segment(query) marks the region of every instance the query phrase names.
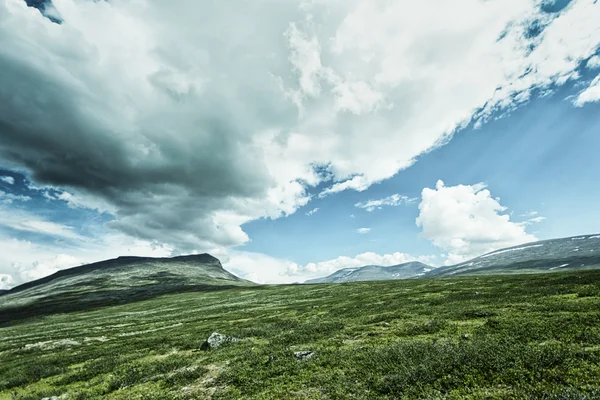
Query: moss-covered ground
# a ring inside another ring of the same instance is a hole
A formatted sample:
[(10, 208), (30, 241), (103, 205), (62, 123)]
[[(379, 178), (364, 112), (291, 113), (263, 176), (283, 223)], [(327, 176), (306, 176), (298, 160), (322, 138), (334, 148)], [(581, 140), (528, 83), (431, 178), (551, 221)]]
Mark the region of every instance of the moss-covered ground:
[[(0, 399), (37, 399), (54, 396), (71, 399), (484, 399), (600, 399), (600, 270), (536, 275), (474, 277), (319, 285), (264, 286), (171, 294), (152, 299), (90, 310), (21, 318), (0, 329)], [(214, 331), (242, 339), (209, 351), (199, 351), (200, 344)], [(296, 360), (294, 351), (316, 351), (317, 356), (307, 361)]]

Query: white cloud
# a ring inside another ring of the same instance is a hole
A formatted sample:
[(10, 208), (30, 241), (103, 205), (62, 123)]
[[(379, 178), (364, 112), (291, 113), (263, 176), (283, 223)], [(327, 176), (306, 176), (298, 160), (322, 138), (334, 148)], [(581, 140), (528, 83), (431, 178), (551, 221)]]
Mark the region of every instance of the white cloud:
[(370, 232), (371, 230), (371, 228), (360, 228), (356, 230), (357, 233), (362, 234), (366, 234)]
[(537, 216), (539, 217), (532, 218), (525, 221), (523, 223), (528, 225), (534, 223), (538, 223), (543, 222), (546, 218), (547, 217)]
[(59, 254), (54, 257), (33, 261), (30, 266), (19, 268), (20, 275), (20, 279), (24, 281), (29, 281), (38, 279), (52, 274), (60, 270), (77, 266), (82, 264), (78, 258), (65, 254)]
[(258, 283), (272, 284), (302, 282), (308, 279), (328, 275), (342, 268), (358, 267), (369, 265), (391, 266), (413, 261), (419, 261), (431, 265), (436, 265), (436, 256), (430, 256), (414, 257), (408, 254), (398, 252), (382, 255), (372, 252), (359, 254), (353, 257), (341, 256), (334, 259), (315, 263), (309, 263), (305, 265), (300, 265), (289, 260), (272, 257), (265, 254), (223, 249), (214, 249), (211, 253), (220, 259), (226, 269), (243, 278)]
[(13, 278), (11, 275), (7, 274), (0, 274), (0, 290), (5, 290), (10, 289), (13, 285)]
[(288, 269), (287, 274), (294, 276), (301, 275), (307, 278), (328, 275), (340, 269), (347, 268), (360, 267), (368, 265), (391, 266), (413, 261), (420, 261), (431, 265), (435, 264), (435, 256), (430, 256), (414, 257), (408, 254), (397, 252), (390, 254), (381, 255), (373, 252), (368, 252), (359, 254), (354, 257), (341, 256), (331, 260), (315, 263), (310, 263), (303, 266), (296, 265)]
[(586, 67), (590, 69), (594, 69), (600, 67), (600, 56), (596, 55), (587, 60)]
[(580, 107), (587, 103), (600, 101), (600, 74), (590, 82), (589, 86), (578, 95), (574, 102), (576, 106)]
[(523, 217), (528, 217), (526, 218), (534, 217), (539, 214), (538, 213), (538, 212), (534, 210), (533, 210), (526, 212), (520, 215)]
[(2, 191), (0, 189), (0, 203), (9, 204), (13, 203), (15, 201), (28, 201), (32, 199), (28, 196), (20, 195), (16, 195)]
[(11, 276), (5, 280), (5, 288), (15, 286), (34, 279), (38, 279), (51, 274), (60, 270), (80, 265), (128, 255), (156, 257), (167, 257), (172, 255), (172, 249), (158, 244), (134, 239), (121, 234), (108, 235), (101, 239), (87, 241), (84, 237), (69, 244), (52, 242), (48, 243), (36, 243), (25, 240), (21, 240), (5, 235), (0, 230), (0, 253), (2, 257), (0, 261), (0, 288), (2, 288), (1, 275)]
[(310, 216), (314, 214), (319, 211), (319, 207), (315, 208), (305, 213), (308, 216)]
[[(533, 89), (554, 87), (576, 77), (576, 67), (595, 52), (600, 42), (600, 9), (593, 0), (574, 1), (559, 14), (542, 14), (539, 0), (468, 0), (456, 2), (280, 1), (224, 3), (184, 0), (175, 6), (156, 0), (125, 2), (54, 1), (50, 13), (64, 20), (62, 25), (53, 24), (20, 0), (0, 0), (0, 81), (1, 119), (12, 129), (0, 138), (0, 159), (32, 171), (41, 184), (64, 184), (74, 198), (64, 199), (71, 206), (97, 207), (82, 197), (89, 196), (110, 204), (115, 216), (109, 227), (148, 242), (157, 240), (185, 251), (242, 244), (249, 239), (240, 226), (261, 217), (275, 218), (293, 213), (310, 200), (306, 189), (331, 177), (331, 185), (322, 195), (348, 190), (362, 191), (412, 164), (418, 156), (446, 142), (454, 130), (465, 125), (482, 106), (481, 120), (528, 100)], [(532, 21), (541, 20), (547, 27), (534, 39), (524, 35)], [(316, 173), (314, 166), (327, 166), (328, 174)]]
[(297, 264), (288, 260), (275, 258), (261, 253), (248, 252), (222, 249), (221, 251), (213, 251), (210, 253), (219, 258), (226, 269), (239, 276), (257, 283), (265, 284), (282, 283), (291, 283), (304, 281), (304, 277), (299, 274), (285, 274), (289, 270), (298, 270)]
[(0, 176), (0, 181), (2, 181), (11, 185), (13, 185), (15, 181), (13, 177), (9, 176)]
[(440, 179), (434, 189), (425, 188), (422, 192), (422, 200), (419, 206), (420, 214), (416, 220), (417, 226), (421, 227), (423, 236), (432, 241), (437, 246), (447, 252), (446, 264), (453, 264), (495, 250), (537, 240), (535, 236), (527, 233), (524, 228), (524, 224), (510, 221), (509, 215), (503, 214), (506, 210), (497, 199), (492, 198), (489, 190), (483, 184), (469, 185), (461, 185), (446, 187)]
[(34, 214), (21, 210), (11, 209), (4, 207), (0, 207), (0, 211), (3, 216), (0, 220), (0, 227), (4, 226), (16, 230), (37, 233), (69, 239), (81, 239), (80, 235), (77, 234), (74, 229), (70, 226), (45, 220)]
[(113, 214), (116, 213), (116, 209), (112, 205), (100, 198), (82, 194), (75, 194), (55, 188), (42, 188), (34, 187), (33, 190), (41, 191), (44, 197), (49, 200), (57, 200), (64, 201), (69, 208), (84, 208), (98, 211), (99, 212), (108, 212)]
[(355, 207), (366, 209), (369, 213), (376, 209), (380, 209), (384, 206), (397, 206), (414, 202), (419, 199), (410, 198), (406, 196), (398, 194), (393, 194), (393, 195), (386, 197), (382, 199), (374, 200), (369, 200), (365, 202), (359, 202), (355, 204)]

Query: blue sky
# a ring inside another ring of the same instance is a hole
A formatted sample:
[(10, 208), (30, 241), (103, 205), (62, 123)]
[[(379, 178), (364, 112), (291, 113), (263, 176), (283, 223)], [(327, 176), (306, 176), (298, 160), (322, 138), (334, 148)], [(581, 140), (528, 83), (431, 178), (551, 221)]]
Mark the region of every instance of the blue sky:
[[(7, 105), (0, 113), (0, 261), (0, 289), (76, 265), (126, 254), (159, 256), (211, 251), (234, 273), (259, 282), (294, 282), (330, 273), (340, 268), (370, 264), (392, 265), (416, 259), (435, 265), (455, 263), (499, 248), (534, 240), (599, 232), (600, 161), (600, 35), (596, 29), (600, 6), (594, 1), (515, 1), (510, 8), (499, 1), (469, 1), (445, 11), (454, 21), (421, 5), (410, 5), (408, 14), (398, 5), (350, 1), (345, 4), (277, 4), (277, 17), (259, 5), (246, 5), (235, 12), (217, 5), (206, 6), (206, 24), (186, 17), (190, 8), (203, 8), (197, 4), (168, 8), (151, 0), (142, 11), (125, 2), (116, 4), (71, 0), (35, 9), (18, 0), (0, 0), (0, 10), (10, 17), (0, 27), (0, 46), (6, 49), (0, 56), (0, 101)], [(110, 19), (122, 22), (107, 34), (97, 28)], [(199, 38), (195, 44), (186, 39), (191, 31)], [(360, 207), (370, 201), (381, 206)], [(223, 30), (230, 22), (237, 29)]]

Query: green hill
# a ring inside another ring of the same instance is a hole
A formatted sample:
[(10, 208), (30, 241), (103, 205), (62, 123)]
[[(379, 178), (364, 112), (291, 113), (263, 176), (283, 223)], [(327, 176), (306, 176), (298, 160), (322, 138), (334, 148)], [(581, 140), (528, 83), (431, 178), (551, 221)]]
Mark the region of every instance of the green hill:
[(164, 294), (188, 291), (213, 290), (225, 286), (254, 285), (250, 282), (239, 278), (223, 269), (219, 260), (207, 254), (201, 254), (169, 258), (123, 257), (62, 270), (52, 275), (16, 287), (0, 295), (0, 323), (6, 323), (29, 316), (60, 312), (75, 307), (81, 310), (148, 299)]

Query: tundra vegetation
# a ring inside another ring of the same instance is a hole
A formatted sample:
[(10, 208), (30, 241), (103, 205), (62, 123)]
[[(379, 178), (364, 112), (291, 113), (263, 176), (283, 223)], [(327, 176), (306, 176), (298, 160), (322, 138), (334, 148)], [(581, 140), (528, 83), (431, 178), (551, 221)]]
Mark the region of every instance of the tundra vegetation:
[[(165, 294), (157, 297), (85, 310), (62, 303), (59, 308), (47, 303), (45, 315), (26, 307), (19, 316), (0, 326), (0, 399), (131, 399), (571, 399), (600, 399), (600, 270), (523, 275), (483, 276), (333, 284), (223, 287)], [(236, 339), (201, 351), (200, 347), (214, 331)]]

